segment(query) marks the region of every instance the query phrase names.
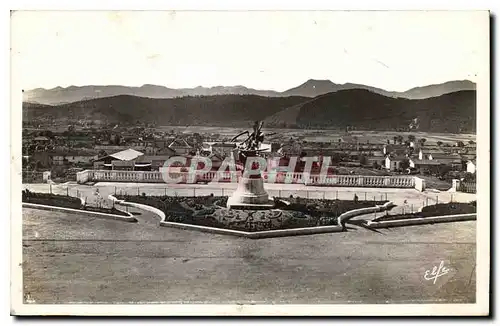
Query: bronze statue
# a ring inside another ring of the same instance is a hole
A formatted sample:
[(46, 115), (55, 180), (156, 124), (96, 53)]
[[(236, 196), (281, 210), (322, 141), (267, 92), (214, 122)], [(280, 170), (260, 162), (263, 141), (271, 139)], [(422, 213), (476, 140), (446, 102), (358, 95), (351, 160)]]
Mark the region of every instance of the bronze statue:
[[(242, 132), (231, 139), (231, 142), (233, 142), (243, 135), (249, 135), (246, 139), (238, 145), (239, 155), (240, 161), (245, 162), (247, 157), (256, 156), (261, 152), (266, 149), (260, 149), (260, 145), (264, 140), (264, 134), (262, 131), (263, 121), (255, 121), (253, 127), (253, 132), (246, 131)], [(276, 133), (270, 133), (266, 135), (272, 135)]]

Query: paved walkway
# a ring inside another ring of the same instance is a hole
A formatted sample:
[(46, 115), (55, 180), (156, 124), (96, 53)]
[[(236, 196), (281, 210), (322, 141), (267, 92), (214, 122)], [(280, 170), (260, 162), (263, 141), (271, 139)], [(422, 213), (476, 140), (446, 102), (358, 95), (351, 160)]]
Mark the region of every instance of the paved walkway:
[[(40, 304), (63, 303), (151, 303), (155, 302), (258, 303), (287, 303), (304, 304), (339, 303), (471, 303), (475, 301), (476, 279), (474, 271), (476, 252), (475, 239), (477, 223), (472, 221), (407, 227), (373, 231), (362, 228), (340, 233), (255, 240), (158, 226), (158, 219), (147, 212), (137, 216), (138, 223), (129, 223), (47, 211), (23, 209), (23, 284), (25, 296)], [(434, 283), (423, 278), (425, 272), (442, 262), (452, 271)]]
[[(308, 186), (300, 184), (264, 184), (270, 196), (287, 197), (291, 195), (305, 198), (322, 199), (331, 199), (352, 200), (356, 194), (360, 200), (389, 200), (398, 205), (391, 211), (393, 214), (415, 212), (420, 208), (424, 206), (453, 201), (460, 202), (469, 202), (476, 199), (476, 194), (444, 192), (431, 189), (421, 192), (414, 189), (380, 188), (332, 187)], [(95, 194), (97, 189), (102, 197), (107, 198), (111, 194), (147, 195), (198, 196), (214, 194), (216, 196), (229, 196), (238, 187), (236, 183), (183, 184), (120, 183), (114, 182), (99, 182), (92, 186), (78, 184), (73, 182), (62, 184), (24, 184), (22, 188), (27, 188), (35, 192), (51, 192), (57, 194), (66, 194), (86, 198), (87, 202), (92, 205), (97, 199)]]

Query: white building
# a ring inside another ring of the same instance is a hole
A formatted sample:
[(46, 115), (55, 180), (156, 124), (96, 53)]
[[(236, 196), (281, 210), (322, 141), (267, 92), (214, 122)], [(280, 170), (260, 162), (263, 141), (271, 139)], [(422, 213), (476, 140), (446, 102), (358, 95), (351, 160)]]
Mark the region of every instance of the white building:
[(476, 162), (477, 164), (476, 160), (471, 160), (467, 162), (467, 172), (472, 173), (476, 173)]
[(393, 157), (387, 156), (385, 160), (385, 167), (387, 170), (394, 171), (401, 169), (401, 162), (408, 158), (405, 156), (397, 156)]

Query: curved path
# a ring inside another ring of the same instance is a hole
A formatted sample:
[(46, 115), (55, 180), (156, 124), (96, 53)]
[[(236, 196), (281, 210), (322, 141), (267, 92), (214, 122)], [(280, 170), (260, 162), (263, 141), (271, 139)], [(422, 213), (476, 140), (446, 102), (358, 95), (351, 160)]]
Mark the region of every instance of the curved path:
[[(474, 302), (475, 292), (475, 221), (399, 228), (374, 232), (362, 228), (355, 232), (255, 240), (186, 230), (158, 227), (159, 219), (151, 213), (141, 212), (135, 224), (23, 208), (23, 277), (25, 294), (37, 303), (101, 302), (106, 303), (154, 302), (273, 303), (386, 303)], [(434, 284), (423, 279), (424, 272), (442, 261), (454, 270)]]

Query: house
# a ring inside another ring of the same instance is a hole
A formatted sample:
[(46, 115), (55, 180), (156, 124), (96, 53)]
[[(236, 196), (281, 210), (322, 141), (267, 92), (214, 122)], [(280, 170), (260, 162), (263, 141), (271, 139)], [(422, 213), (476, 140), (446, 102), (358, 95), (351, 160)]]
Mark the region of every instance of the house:
[(138, 158), (135, 163), (136, 168), (139, 167), (144, 170), (159, 171), (161, 167), (163, 167), (165, 163), (171, 156), (172, 155), (145, 155)]
[(111, 167), (112, 170), (130, 171), (134, 171), (135, 169), (135, 162), (133, 161), (128, 161), (114, 160), (109, 164), (105, 164), (106, 167)]
[(369, 156), (376, 157), (384, 159), (385, 157), (385, 155), (382, 150), (376, 150), (370, 153), (372, 154)]
[[(220, 154), (216, 153), (213, 154), (209, 156), (209, 158), (211, 161), (212, 165), (211, 169), (214, 170), (218, 170), (221, 166), (225, 158), (225, 157)], [(228, 171), (230, 171), (229, 169)]]
[(163, 139), (155, 139), (153, 145), (155, 146), (153, 147), (160, 148), (164, 148), (168, 147), (168, 143), (167, 140)]
[(477, 157), (476, 149), (474, 148), (469, 148), (471, 149), (466, 149), (460, 153), (462, 160), (467, 162), (473, 160)]
[(193, 151), (194, 150), (193, 146), (192, 146), (183, 139), (175, 138), (169, 143), (168, 148), (169, 148), (174, 151), (176, 155), (187, 155)]
[[(154, 153), (153, 155), (160, 156), (166, 156), (170, 157), (175, 155), (176, 154), (175, 151), (168, 147), (163, 147), (165, 148), (157, 148)], [(150, 154), (149, 154), (147, 155), (152, 155)]]
[(107, 152), (110, 151), (121, 151), (131, 148), (128, 146), (110, 145), (97, 145), (93, 148), (96, 150), (102, 150)]
[(29, 161), (32, 162), (37, 162), (38, 165), (42, 167), (49, 167), (52, 163), (52, 157), (48, 152), (44, 151), (36, 151), (29, 154)]
[(430, 159), (438, 162), (441, 164), (448, 165), (452, 167), (454, 169), (462, 169), (462, 160), (461, 156), (457, 153), (450, 153), (448, 154), (436, 154), (432, 155)]
[(35, 144), (46, 144), (50, 143), (50, 139), (44, 136), (38, 136), (33, 139), (33, 140)]
[(86, 147), (90, 147), (94, 145), (95, 141), (93, 137), (89, 135), (71, 135), (66, 137), (66, 144), (74, 146)]
[(386, 158), (382, 156), (383, 157), (377, 156), (370, 156), (366, 158), (367, 162), (367, 165), (372, 166), (376, 165), (380, 167), (381, 167), (385, 166), (385, 160)]
[(406, 145), (400, 144), (402, 145), (394, 144), (387, 144), (383, 146), (382, 151), (384, 155), (388, 155), (391, 154), (400, 156), (405, 155), (408, 150), (408, 148)]
[(201, 149), (203, 152), (210, 153), (217, 153), (225, 157), (229, 156), (233, 152), (237, 145), (237, 143), (233, 142), (204, 142)]
[(95, 151), (76, 151), (72, 150), (65, 152), (57, 152), (51, 154), (52, 158), (52, 162), (54, 165), (77, 164), (90, 164), (99, 157)]
[(290, 142), (292, 143), (288, 143), (282, 144), (281, 148), (276, 151), (280, 154), (291, 156), (296, 156), (301, 154), (302, 149), (300, 144), (296, 142)]
[(438, 167), (442, 165), (438, 160), (433, 160), (423, 159), (425, 160), (415, 159), (413, 158), (409, 160), (410, 165), (410, 169), (411, 168), (417, 169), (420, 173), (426, 173), (424, 172), (430, 173), (434, 171), (437, 171)]
[(262, 153), (270, 153), (271, 151), (272, 144), (271, 146), (271, 144), (261, 143), (260, 142), (258, 150)]
[(281, 148), (281, 144), (276, 142), (272, 142), (271, 145), (271, 152), (275, 153)]
[(476, 173), (477, 165), (476, 159), (472, 159), (474, 160), (469, 160), (467, 163), (467, 170), (465, 170), (469, 173), (473, 173), (472, 174)]
[(395, 157), (387, 156), (385, 159), (385, 167), (387, 170), (394, 171), (400, 170), (402, 168), (401, 165), (402, 162), (408, 159), (408, 157), (404, 156), (400, 155), (402, 156), (393, 156)]
[(418, 154), (418, 159), (421, 160), (431, 160), (436, 156), (441, 156), (445, 155), (445, 153), (442, 149), (434, 148), (429, 148), (425, 147), (427, 148), (420, 148)]

